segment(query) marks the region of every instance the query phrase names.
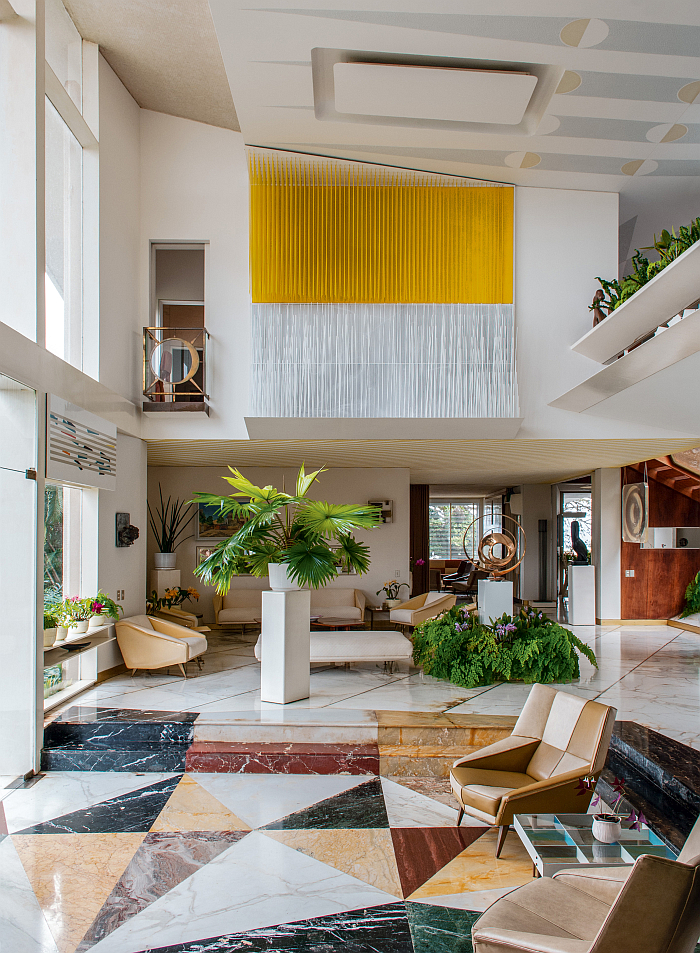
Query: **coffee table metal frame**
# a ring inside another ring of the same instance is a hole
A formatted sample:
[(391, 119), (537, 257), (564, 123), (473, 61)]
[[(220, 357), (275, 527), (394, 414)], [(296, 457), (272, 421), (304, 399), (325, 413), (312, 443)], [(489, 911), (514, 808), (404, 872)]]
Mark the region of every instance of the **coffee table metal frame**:
[(533, 862), (533, 869), (541, 876), (550, 877), (559, 870), (587, 866), (621, 866), (632, 865), (640, 854), (653, 854), (675, 860), (676, 854), (645, 824), (640, 831), (630, 830), (624, 823), (619, 841), (612, 844), (605, 844), (597, 840), (592, 833), (593, 814), (557, 814), (514, 815), (513, 826)]

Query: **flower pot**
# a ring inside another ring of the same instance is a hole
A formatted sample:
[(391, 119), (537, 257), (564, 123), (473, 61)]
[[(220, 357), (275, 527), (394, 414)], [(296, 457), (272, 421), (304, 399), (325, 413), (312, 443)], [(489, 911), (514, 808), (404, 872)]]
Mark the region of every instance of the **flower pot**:
[(288, 575), (288, 565), (284, 563), (268, 563), (268, 569), (270, 586), (273, 591), (282, 591), (299, 590), (305, 588)]
[(89, 625), (89, 620), (80, 620), (71, 625), (70, 630), (71, 633), (87, 633)]
[(44, 629), (44, 648), (53, 646), (54, 642), (56, 641), (57, 631), (56, 627)]
[(397, 599), (388, 599), (384, 601), (386, 605), (389, 610), (396, 608), (401, 605), (403, 600)]
[(592, 826), (593, 836), (599, 841), (604, 844), (611, 844), (615, 842), (619, 839), (621, 832), (621, 818), (612, 814), (595, 814)]
[(56, 637), (55, 642), (57, 643), (65, 641), (67, 636), (68, 631), (68, 627), (64, 626), (56, 626)]
[(175, 569), (176, 567), (177, 554), (174, 552), (169, 553), (157, 553), (154, 555), (155, 565), (155, 569)]
[(106, 624), (108, 617), (100, 614), (91, 616), (89, 623), (89, 628), (93, 628), (102, 626)]

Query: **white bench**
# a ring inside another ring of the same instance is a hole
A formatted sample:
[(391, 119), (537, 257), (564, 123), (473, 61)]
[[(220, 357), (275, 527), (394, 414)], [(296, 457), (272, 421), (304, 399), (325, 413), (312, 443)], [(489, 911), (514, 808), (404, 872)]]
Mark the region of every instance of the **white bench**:
[[(396, 661), (407, 661), (412, 658), (413, 648), (412, 643), (399, 632), (379, 630), (375, 631), (333, 631), (315, 630), (310, 633), (310, 660), (312, 664), (324, 663), (375, 662), (392, 663)], [(262, 649), (262, 634), (255, 645), (255, 656), (260, 661)]]

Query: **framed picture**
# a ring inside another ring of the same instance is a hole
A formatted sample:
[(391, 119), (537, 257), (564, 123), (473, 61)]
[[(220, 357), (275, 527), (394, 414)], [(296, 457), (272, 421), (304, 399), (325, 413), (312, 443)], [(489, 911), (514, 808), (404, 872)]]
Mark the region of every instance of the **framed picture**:
[(196, 566), (198, 566), (207, 558), (214, 552), (215, 547), (213, 546), (197, 545), (195, 549), (196, 551)]
[(219, 540), (228, 538), (241, 528), (245, 521), (241, 518), (230, 515), (226, 516), (221, 515), (219, 507), (213, 504), (200, 503), (198, 507), (197, 522), (197, 540)]

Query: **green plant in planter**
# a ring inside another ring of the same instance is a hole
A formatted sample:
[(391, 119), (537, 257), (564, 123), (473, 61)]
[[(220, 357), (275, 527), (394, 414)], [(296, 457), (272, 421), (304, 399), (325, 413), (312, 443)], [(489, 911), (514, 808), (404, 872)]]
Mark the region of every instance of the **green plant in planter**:
[(123, 611), (123, 607), (110, 598), (110, 596), (99, 590), (96, 596), (91, 601), (91, 615), (100, 615), (117, 620)]
[(192, 532), (188, 536), (181, 538), (189, 524), (196, 514), (196, 509), (191, 509), (191, 503), (182, 502), (178, 499), (172, 500), (169, 495), (167, 502), (163, 499), (162, 488), (159, 482), (159, 503), (154, 513), (149, 502), (147, 505), (150, 525), (158, 546), (158, 553), (174, 553), (178, 544), (194, 535)]
[(379, 524), (380, 518), (376, 507), (359, 504), (334, 504), (307, 498), (307, 493), (325, 467), (307, 475), (302, 465), (298, 475), (294, 494), (288, 494), (271, 486), (261, 488), (254, 485), (236, 469), (229, 467), (233, 476), (223, 478), (236, 489), (229, 497), (206, 493), (195, 493), (196, 501), (219, 509), (222, 518), (232, 516), (245, 522), (230, 538), (219, 543), (214, 551), (193, 572), (207, 584), (214, 585), (218, 593), (225, 594), (230, 588), (231, 578), (244, 570), (258, 577), (267, 576), (269, 563), (285, 563), (290, 577), (300, 585), (318, 589), (337, 576), (343, 568), (362, 574), (369, 569), (369, 548), (353, 538), (352, 531), (359, 528), (370, 529)]
[(514, 619), (506, 615), (488, 625), (480, 624), (474, 616), (466, 616), (463, 609), (454, 607), (436, 618), (428, 620), (415, 628), (413, 633), (414, 662), (423, 666), (424, 672), (468, 688), (491, 684), (497, 681), (507, 682), (516, 681), (548, 683), (569, 681), (579, 677), (578, 651), (593, 664), (598, 666), (594, 653), (571, 632), (551, 620), (544, 613), (523, 609)]
[(684, 618), (696, 613), (700, 613), (700, 572), (698, 572), (688, 585), (685, 594), (686, 604), (680, 616)]
[(43, 617), (43, 626), (44, 630), (55, 628), (59, 624), (58, 619), (59, 618), (58, 613), (50, 611), (45, 610)]

